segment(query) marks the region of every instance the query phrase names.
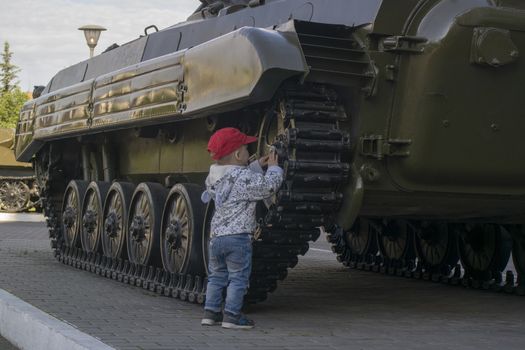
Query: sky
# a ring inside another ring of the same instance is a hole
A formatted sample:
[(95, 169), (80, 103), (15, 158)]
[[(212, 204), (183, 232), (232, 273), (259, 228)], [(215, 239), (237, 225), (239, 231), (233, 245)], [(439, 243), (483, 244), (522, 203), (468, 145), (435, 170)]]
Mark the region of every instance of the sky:
[(98, 45), (95, 49), (95, 55), (102, 52), (113, 43), (122, 44), (132, 40), (144, 33), (144, 28), (153, 24), (162, 29), (185, 20), (200, 4), (200, 0), (44, 0), (0, 0), (0, 43), (2, 52), (5, 40), (9, 42), (11, 52), (13, 52), (12, 63), (18, 66), (21, 70), (18, 75), (21, 88), (26, 91), (32, 91), (34, 85), (46, 85), (55, 73), (64, 68), (89, 58), (89, 52), (84, 35), (78, 28), (84, 25), (93, 24), (104, 26), (108, 30), (101, 33)]

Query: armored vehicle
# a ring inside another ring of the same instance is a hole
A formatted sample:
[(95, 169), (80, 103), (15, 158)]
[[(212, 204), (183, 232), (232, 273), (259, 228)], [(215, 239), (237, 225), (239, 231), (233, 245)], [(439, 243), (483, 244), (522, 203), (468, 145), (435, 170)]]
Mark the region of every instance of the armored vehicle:
[[(21, 113), (15, 141), (18, 161), (34, 160), (56, 256), (61, 262), (182, 299), (203, 302), (206, 282), (206, 250), (213, 205), (205, 207), (199, 198), (211, 162), (205, 144), (216, 129), (233, 126), (260, 139), (250, 151), (260, 157), (273, 145), (278, 150), (286, 181), (275, 197), (258, 209), (259, 228), (254, 234), (253, 271), (247, 300), (254, 302), (264, 300), (308, 249), (308, 242), (318, 238), (323, 227), (340, 262), (351, 267), (475, 287), (522, 293), (525, 285), (525, 148), (521, 144), (525, 127), (525, 105), (521, 85), (525, 78), (525, 4), (515, 0), (264, 0), (203, 1), (187, 21), (156, 32), (147, 29), (143, 36), (58, 72), (47, 85), (41, 96), (27, 103)], [(512, 271), (503, 276), (512, 248), (518, 279)]]
[(14, 146), (15, 134), (14, 129), (6, 128), (0, 128), (0, 212), (19, 212), (26, 211), (38, 205), (39, 195), (31, 163), (19, 162), (15, 161)]

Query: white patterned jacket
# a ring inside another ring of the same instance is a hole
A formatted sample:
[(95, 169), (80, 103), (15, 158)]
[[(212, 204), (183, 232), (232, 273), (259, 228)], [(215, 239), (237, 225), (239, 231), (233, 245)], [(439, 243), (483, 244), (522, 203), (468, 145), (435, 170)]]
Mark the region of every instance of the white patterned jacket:
[(283, 181), (283, 170), (278, 166), (270, 166), (265, 175), (257, 159), (248, 166), (222, 165), (213, 164), (210, 168), (210, 172), (206, 180), (206, 189), (201, 196), (202, 202), (207, 203), (211, 200), (215, 200), (215, 212), (211, 222), (211, 237), (245, 233), (253, 234), (256, 228), (256, 202), (270, 197), (277, 192)]

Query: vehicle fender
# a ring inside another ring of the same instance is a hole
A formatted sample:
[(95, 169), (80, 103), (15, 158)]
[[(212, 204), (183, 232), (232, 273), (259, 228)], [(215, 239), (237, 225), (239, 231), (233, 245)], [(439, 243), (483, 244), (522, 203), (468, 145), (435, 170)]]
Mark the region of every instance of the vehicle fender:
[(215, 109), (221, 106), (228, 105), (230, 110), (240, 105), (247, 105), (271, 99), (282, 82), (293, 75), (306, 75), (309, 71), (295, 31), (289, 27), (283, 26), (282, 31), (249, 27), (244, 27), (188, 50), (183, 58), (184, 78), (187, 88), (184, 98), (186, 106), (185, 114), (205, 111), (209, 108)]

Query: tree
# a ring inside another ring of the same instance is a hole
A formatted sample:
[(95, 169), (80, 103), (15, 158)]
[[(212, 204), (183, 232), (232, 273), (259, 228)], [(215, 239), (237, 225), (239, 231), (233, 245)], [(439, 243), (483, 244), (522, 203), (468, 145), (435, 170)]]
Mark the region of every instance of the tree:
[(6, 93), (0, 94), (0, 127), (15, 127), (17, 122), (20, 111), (23, 105), (28, 99), (28, 97), (26, 93), (22, 91), (19, 87), (15, 87), (13, 90)]
[(2, 60), (0, 64), (0, 127), (15, 127), (20, 110), (28, 98), (27, 94), (22, 91), (18, 85), (17, 74), (20, 70), (17, 66), (10, 62), (13, 54), (10, 50), (9, 43), (4, 41), (4, 49), (2, 55)]
[(10, 46), (7, 40), (4, 44), (4, 49), (2, 55), (2, 61), (0, 64), (0, 70), (1, 92), (6, 93), (12, 90), (18, 86), (17, 74), (19, 73), (20, 69), (15, 65), (11, 63), (11, 59), (13, 54), (10, 50)]

